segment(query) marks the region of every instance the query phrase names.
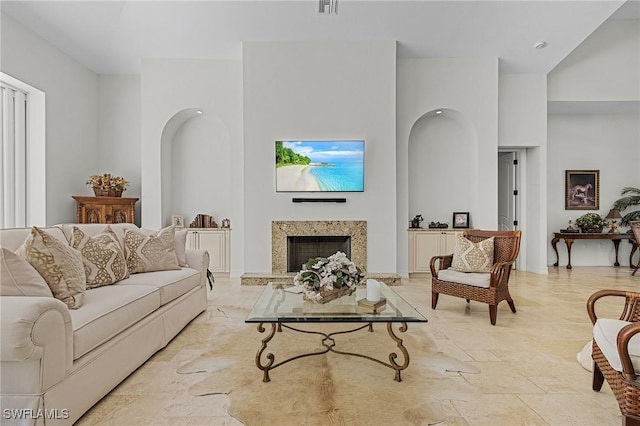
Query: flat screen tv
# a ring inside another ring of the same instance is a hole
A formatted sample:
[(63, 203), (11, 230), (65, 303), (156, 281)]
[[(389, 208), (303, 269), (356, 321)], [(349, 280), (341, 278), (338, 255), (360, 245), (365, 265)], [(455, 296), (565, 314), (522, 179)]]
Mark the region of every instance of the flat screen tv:
[(364, 140), (334, 140), (312, 141), (275, 141), (276, 183), (276, 192), (364, 192)]

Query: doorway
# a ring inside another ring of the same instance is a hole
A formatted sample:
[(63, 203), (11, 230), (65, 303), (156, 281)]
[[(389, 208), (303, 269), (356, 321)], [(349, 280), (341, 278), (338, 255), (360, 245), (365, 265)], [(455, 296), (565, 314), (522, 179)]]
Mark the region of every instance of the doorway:
[[(521, 150), (507, 150), (498, 152), (498, 229), (502, 231), (515, 230), (523, 230), (525, 226), (524, 221), (524, 194), (522, 193), (524, 172), (523, 171), (526, 158), (525, 152)], [(521, 240), (521, 250), (515, 264), (515, 269), (522, 269), (522, 265), (526, 265), (525, 253)]]

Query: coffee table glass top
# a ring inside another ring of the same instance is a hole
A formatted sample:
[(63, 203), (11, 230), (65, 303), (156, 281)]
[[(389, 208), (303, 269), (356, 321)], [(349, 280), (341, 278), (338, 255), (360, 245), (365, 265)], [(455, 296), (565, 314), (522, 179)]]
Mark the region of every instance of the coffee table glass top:
[(370, 307), (359, 306), (358, 301), (366, 298), (366, 285), (359, 286), (354, 294), (336, 299), (324, 304), (303, 300), (303, 293), (295, 293), (296, 286), (285, 286), (278, 284), (268, 283), (246, 319), (246, 323), (277, 323), (302, 322), (427, 322), (427, 319), (388, 286), (380, 282), (381, 297), (387, 302), (374, 313)]

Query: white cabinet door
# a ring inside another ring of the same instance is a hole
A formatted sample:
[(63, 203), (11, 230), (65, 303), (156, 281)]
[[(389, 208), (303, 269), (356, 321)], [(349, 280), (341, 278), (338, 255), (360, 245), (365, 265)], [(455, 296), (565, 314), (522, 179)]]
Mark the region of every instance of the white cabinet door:
[(229, 246), (230, 236), (228, 229), (222, 230), (196, 229), (198, 230), (188, 230), (186, 247), (193, 249), (199, 249), (208, 251), (209, 255), (209, 269), (215, 273), (229, 273), (230, 269), (230, 250)]
[(418, 276), (430, 275), (430, 262), (432, 257), (440, 255), (451, 255), (456, 242), (456, 235), (457, 231), (451, 230), (409, 230), (409, 273)]

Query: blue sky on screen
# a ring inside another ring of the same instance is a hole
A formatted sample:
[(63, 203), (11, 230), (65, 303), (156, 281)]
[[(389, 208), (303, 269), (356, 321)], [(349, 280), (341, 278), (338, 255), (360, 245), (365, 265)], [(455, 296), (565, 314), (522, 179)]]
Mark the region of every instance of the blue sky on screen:
[(284, 142), (283, 146), (291, 149), (296, 153), (307, 156), (314, 162), (325, 162), (338, 161), (346, 159), (354, 160), (359, 159), (363, 159), (364, 149), (364, 140), (358, 140), (348, 141), (340, 140), (333, 141), (292, 141)]

